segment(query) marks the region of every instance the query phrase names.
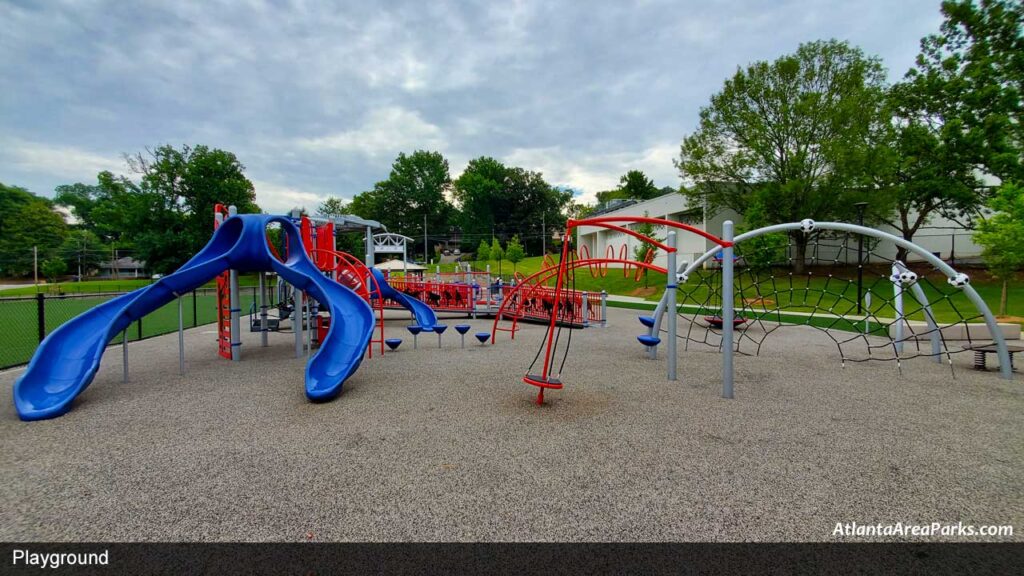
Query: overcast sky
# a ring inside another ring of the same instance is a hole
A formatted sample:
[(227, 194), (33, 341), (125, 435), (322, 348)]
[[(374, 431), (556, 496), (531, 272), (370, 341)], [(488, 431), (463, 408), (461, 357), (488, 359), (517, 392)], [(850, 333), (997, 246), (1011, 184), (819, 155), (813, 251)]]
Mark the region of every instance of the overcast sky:
[(204, 144), (236, 152), (256, 187), (258, 203), (269, 212), (282, 212), (298, 204), (311, 208), (330, 194), (348, 198), (385, 178), (396, 153), (421, 148), (443, 152), (456, 178), (470, 158), (486, 155), (544, 174), (549, 182), (578, 189), (584, 201), (614, 186), (627, 169), (643, 169), (659, 187), (680, 184), (672, 162), (682, 137), (695, 127), (699, 109), (738, 66), (792, 52), (801, 42), (832, 38), (847, 40), (884, 59), (891, 79), (899, 79), (914, 60), (921, 37), (939, 29), (939, 0), (541, 2), (505, 0), (475, 3), (434, 0), (406, 2), (287, 2), (0, 0), (0, 181), (50, 196), (57, 184), (94, 181), (98, 170), (127, 171), (121, 156), (161, 144)]

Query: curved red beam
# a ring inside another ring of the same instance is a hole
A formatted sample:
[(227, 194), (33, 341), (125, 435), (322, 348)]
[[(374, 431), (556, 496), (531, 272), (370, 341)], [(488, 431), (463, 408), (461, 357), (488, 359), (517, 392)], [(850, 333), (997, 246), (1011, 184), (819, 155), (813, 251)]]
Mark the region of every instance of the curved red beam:
[[(645, 243), (651, 244), (668, 252), (675, 252), (676, 250), (652, 238), (627, 228), (608, 223), (599, 222), (593, 223), (589, 222), (585, 225), (604, 228), (623, 233), (636, 238)], [(569, 225), (571, 229), (573, 220), (569, 220)]]
[(693, 233), (703, 237), (713, 242), (722, 247), (727, 247), (733, 244), (705, 231), (693, 226), (679, 222), (662, 219), (646, 217), (622, 216), (599, 216), (582, 220), (568, 219), (567, 224), (569, 229), (580, 226), (598, 226), (605, 224), (614, 222), (647, 223), (675, 228)]
[[(503, 299), (492, 326), (491, 343), (495, 342), (498, 323), (505, 313), (507, 303), (512, 301), (512, 297), (525, 286), (529, 285), (531, 289), (535, 289), (550, 279), (551, 275), (558, 274), (560, 267), (541, 270), (528, 277), (522, 282), (516, 285)], [(625, 266), (635, 266), (667, 274), (667, 269), (645, 262), (632, 260), (601, 258), (590, 258), (588, 259), (574, 260), (566, 265), (566, 270), (572, 270), (586, 266), (615, 263), (623, 264)], [(537, 280), (542, 274), (547, 274), (543, 279)], [(513, 317), (513, 323), (517, 319)], [(535, 281), (532, 285), (528, 283)]]

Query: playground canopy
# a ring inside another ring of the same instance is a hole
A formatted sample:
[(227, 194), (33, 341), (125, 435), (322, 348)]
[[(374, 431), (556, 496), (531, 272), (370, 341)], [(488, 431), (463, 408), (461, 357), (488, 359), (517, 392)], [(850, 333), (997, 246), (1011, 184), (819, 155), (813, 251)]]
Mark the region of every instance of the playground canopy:
[(427, 267), (410, 262), (403, 263), (400, 259), (393, 259), (375, 265), (375, 267), (383, 271), (401, 271), (405, 270), (411, 272), (419, 272), (426, 271)]

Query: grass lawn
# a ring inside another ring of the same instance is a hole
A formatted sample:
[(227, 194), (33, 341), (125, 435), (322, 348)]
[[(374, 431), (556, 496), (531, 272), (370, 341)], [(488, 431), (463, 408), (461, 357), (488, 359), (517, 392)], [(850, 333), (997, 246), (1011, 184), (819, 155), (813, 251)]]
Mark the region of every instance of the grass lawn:
[[(72, 294), (86, 294), (112, 292), (127, 292), (150, 284), (156, 281), (146, 278), (137, 279), (99, 280), (89, 280), (78, 282), (62, 282), (53, 284), (27, 285), (0, 290), (0, 297), (31, 295), (42, 293), (49, 295)], [(258, 277), (253, 273), (239, 276), (239, 286), (258, 286)], [(207, 283), (204, 287), (211, 288), (216, 288), (216, 280)]]
[[(0, 332), (0, 368), (23, 364), (29, 360), (38, 345), (38, 314), (37, 303), (34, 298), (0, 301), (0, 312), (5, 322), (5, 329)], [(89, 297), (49, 297), (45, 299), (45, 322), (47, 334), (68, 320), (97, 305), (109, 300), (111, 296)], [(145, 338), (176, 331), (178, 327), (178, 307), (175, 301), (152, 312), (128, 329), (127, 334), (130, 342), (139, 339), (139, 328), (141, 323), (141, 337)], [(216, 297), (211, 291), (184, 297), (183, 306), (185, 328), (216, 322)], [(245, 317), (254, 298), (253, 293), (242, 291), (243, 327), (247, 321)], [(210, 341), (211, 348), (216, 346), (216, 339), (211, 334)], [(111, 343), (121, 343), (121, 335), (117, 335)]]

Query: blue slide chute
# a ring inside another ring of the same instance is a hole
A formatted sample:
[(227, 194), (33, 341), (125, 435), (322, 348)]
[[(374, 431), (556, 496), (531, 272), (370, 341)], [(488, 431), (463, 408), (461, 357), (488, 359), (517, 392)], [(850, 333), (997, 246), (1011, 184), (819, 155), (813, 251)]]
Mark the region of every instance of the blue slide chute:
[(299, 231), (287, 218), (267, 215), (238, 215), (225, 220), (205, 247), (177, 271), (145, 287), (112, 299), (63, 324), (41, 343), (25, 372), (14, 384), (14, 404), (22, 420), (37, 420), (57, 417), (71, 409), (72, 402), (93, 380), (106, 347), (113, 338), (141, 317), (171, 302), (177, 297), (201, 286), (226, 270), (251, 271), (273, 271), (298, 289), (305, 291), (329, 309), (332, 319), (326, 338), (306, 366), (305, 383), (307, 397), (316, 402), (338, 396), (345, 380), (357, 370), (371, 338), (375, 320), (372, 311), (363, 299), (347, 288), (324, 276), (302, 250), (295, 250), (284, 263), (272, 255), (266, 236), (266, 226), (278, 221), (292, 246), (302, 246)]
[(418, 325), (422, 327), (424, 331), (431, 331), (437, 323), (437, 318), (435, 313), (429, 306), (417, 299), (395, 289), (388, 284), (384, 276), (383, 272), (376, 268), (370, 268), (382, 293), (383, 297), (393, 300), (403, 307), (413, 313)]

